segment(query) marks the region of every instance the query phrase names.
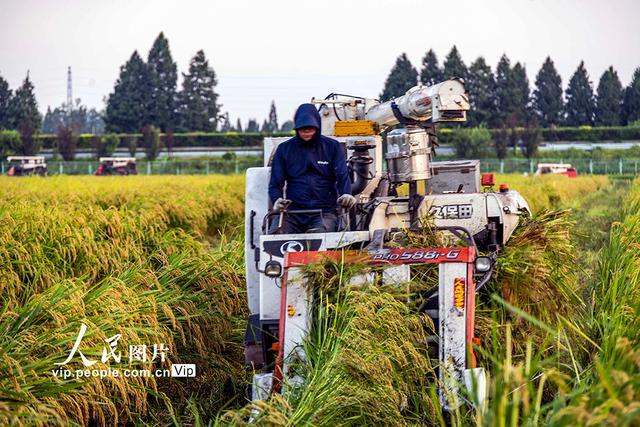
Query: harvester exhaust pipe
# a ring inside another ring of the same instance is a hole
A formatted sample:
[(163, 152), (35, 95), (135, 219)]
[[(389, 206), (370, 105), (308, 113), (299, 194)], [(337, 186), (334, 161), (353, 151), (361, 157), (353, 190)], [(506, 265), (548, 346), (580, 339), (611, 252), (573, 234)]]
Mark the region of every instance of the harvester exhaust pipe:
[(349, 159), (349, 170), (351, 174), (351, 194), (356, 195), (361, 193), (365, 188), (373, 176), (370, 170), (370, 167), (374, 160), (369, 154), (368, 147), (362, 148), (354, 148), (354, 154)]

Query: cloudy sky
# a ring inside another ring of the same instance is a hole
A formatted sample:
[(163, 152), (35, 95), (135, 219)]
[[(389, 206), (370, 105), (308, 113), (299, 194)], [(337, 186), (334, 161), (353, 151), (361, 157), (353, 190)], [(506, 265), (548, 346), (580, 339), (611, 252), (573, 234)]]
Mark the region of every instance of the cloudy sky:
[(218, 76), (220, 101), (234, 122), (240, 116), (244, 125), (250, 116), (261, 121), (267, 116), (271, 99), (276, 101), (280, 123), (292, 116), (296, 106), (312, 97), (337, 92), (374, 97), (380, 93), (386, 77), (399, 53), (406, 52), (416, 68), (427, 49), (433, 48), (441, 61), (455, 43), (467, 64), (482, 55), (494, 67), (504, 52), (513, 62), (520, 61), (525, 64), (531, 83), (546, 56), (550, 55), (562, 77), (564, 87), (580, 60), (584, 60), (594, 86), (605, 69), (613, 64), (624, 85), (628, 84), (635, 68), (640, 66), (640, 0), (459, 0), (455, 1), (383, 0), (262, 1), (236, 0), (183, 1), (101, 0), (0, 0), (0, 73), (14, 89), (19, 85), (29, 69), (41, 110), (59, 105), (66, 99), (66, 70), (71, 65), (73, 73), (73, 95), (91, 107), (104, 108), (103, 98), (112, 90), (121, 66), (136, 49), (145, 59), (156, 35), (162, 30), (169, 40), (172, 54), (180, 72), (186, 72), (190, 58), (202, 48)]

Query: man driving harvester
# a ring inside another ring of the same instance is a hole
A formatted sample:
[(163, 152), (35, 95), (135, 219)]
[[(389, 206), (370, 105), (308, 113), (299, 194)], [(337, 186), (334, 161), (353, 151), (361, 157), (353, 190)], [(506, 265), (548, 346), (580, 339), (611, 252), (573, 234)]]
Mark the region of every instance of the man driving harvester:
[(270, 228), (270, 233), (285, 234), (320, 232), (333, 232), (337, 230), (338, 222), (337, 210), (338, 206), (348, 209), (355, 205), (356, 199), (351, 194), (351, 185), (342, 148), (338, 141), (321, 135), (321, 118), (314, 104), (305, 103), (299, 106), (294, 116), (294, 126), (296, 136), (280, 144), (277, 148), (273, 158), (269, 188), (269, 196), (273, 206), (272, 211), (282, 213), (288, 210), (294, 211), (301, 210), (307, 212), (295, 212), (285, 213), (281, 219), (276, 217)]

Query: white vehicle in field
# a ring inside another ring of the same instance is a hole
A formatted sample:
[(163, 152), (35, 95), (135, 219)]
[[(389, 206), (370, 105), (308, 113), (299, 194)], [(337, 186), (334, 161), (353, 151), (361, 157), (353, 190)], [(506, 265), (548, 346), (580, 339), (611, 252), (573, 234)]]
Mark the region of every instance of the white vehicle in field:
[(132, 157), (102, 157), (98, 160), (100, 162), (95, 174), (99, 176), (114, 175), (126, 175), (137, 174), (136, 159)]
[(575, 168), (571, 164), (555, 163), (539, 163), (536, 171), (535, 175), (556, 174), (560, 174), (568, 176), (573, 178), (577, 176), (577, 172)]
[(47, 166), (45, 158), (41, 156), (10, 156), (6, 159), (9, 163), (9, 168), (7, 172), (7, 176), (15, 176), (36, 175), (45, 176), (47, 173)]

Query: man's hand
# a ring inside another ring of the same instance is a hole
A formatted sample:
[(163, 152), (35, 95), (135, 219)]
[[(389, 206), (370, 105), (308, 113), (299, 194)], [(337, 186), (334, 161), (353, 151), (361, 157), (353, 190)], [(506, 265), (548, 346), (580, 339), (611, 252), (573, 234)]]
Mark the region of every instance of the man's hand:
[(346, 209), (350, 209), (351, 208), (356, 204), (356, 198), (350, 194), (343, 194), (337, 199), (337, 203), (341, 206)]
[(275, 202), (272, 209), (275, 212), (281, 212), (285, 210), (290, 205), (292, 201), (288, 199), (280, 198), (278, 198)]

